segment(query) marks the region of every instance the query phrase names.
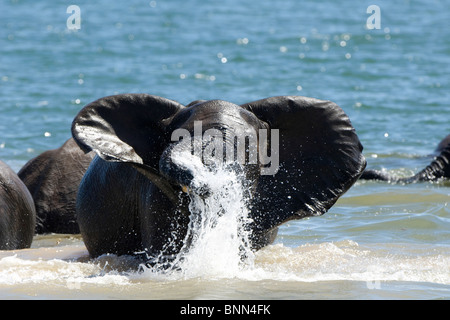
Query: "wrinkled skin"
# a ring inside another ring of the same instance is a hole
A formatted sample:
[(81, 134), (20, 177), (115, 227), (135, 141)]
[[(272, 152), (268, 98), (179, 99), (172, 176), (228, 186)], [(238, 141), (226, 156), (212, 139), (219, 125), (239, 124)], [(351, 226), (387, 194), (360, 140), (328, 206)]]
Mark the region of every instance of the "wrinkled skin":
[[(195, 121), (201, 121), (203, 133), (208, 129), (216, 129), (228, 136), (237, 135), (252, 131), (263, 144), (269, 145), (270, 141), (261, 138), (259, 129), (279, 129), (279, 170), (274, 174), (262, 174), (264, 167), (258, 164), (242, 163), (232, 167), (242, 171), (246, 178), (244, 182), (251, 194), (250, 213), (251, 223), (247, 226), (252, 232), (251, 244), (255, 251), (274, 240), (278, 226), (289, 220), (324, 214), (353, 184), (360, 176), (366, 165), (361, 145), (353, 127), (342, 109), (332, 102), (303, 97), (291, 96), (274, 97), (248, 103), (240, 106), (222, 100), (196, 101), (186, 106), (165, 98), (144, 94), (124, 94), (102, 98), (84, 107), (72, 122), (72, 133), (75, 140), (86, 152), (93, 150), (97, 154), (87, 171), (80, 185), (76, 207), (78, 221), (84, 242), (91, 256), (95, 257), (106, 253), (127, 254), (144, 251), (150, 256), (176, 254), (180, 249), (189, 224), (188, 197), (182, 190), (187, 187), (194, 193), (207, 197), (208, 192), (191, 183), (195, 173), (176, 163), (173, 157), (181, 142), (171, 139), (175, 130), (182, 129), (193, 135), (195, 130)], [(203, 161), (206, 168), (214, 167), (215, 162)], [(224, 140), (227, 146), (234, 143), (228, 138)], [(207, 148), (208, 140), (203, 142), (202, 148)]]
[(402, 183), (406, 184), (419, 182), (445, 180), (450, 179), (450, 135), (448, 135), (439, 143), (434, 153), (433, 159), (429, 165), (411, 177), (400, 177), (387, 173), (376, 170), (368, 169), (361, 175), (361, 179), (366, 180), (376, 180), (394, 183)]
[(34, 234), (35, 219), (36, 215), (33, 200), (28, 190), (13, 170), (7, 165), (0, 161), (0, 250), (10, 250), (28, 248), (32, 242)]
[(60, 148), (46, 151), (26, 163), (18, 173), (18, 175), (30, 191), (35, 203), (37, 217), (36, 230), (36, 234), (54, 233), (79, 234), (79, 229), (75, 214), (75, 206), (77, 193), (79, 184), (89, 165), (95, 154), (83, 152), (71, 137)]

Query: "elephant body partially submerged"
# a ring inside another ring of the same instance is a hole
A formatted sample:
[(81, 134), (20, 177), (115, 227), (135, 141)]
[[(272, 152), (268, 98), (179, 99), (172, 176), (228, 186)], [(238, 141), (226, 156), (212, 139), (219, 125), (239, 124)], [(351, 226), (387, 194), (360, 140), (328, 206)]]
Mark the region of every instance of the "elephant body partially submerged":
[(79, 233), (79, 229), (75, 213), (75, 206), (77, 193), (79, 184), (88, 167), (94, 155), (93, 153), (87, 153), (83, 152), (71, 137), (60, 147), (56, 149), (46, 151), (34, 158), (30, 160), (19, 170), (18, 175), (30, 191), (34, 201), (36, 209), (36, 234), (53, 233), (60, 233), (75, 234)]
[(33, 200), (27, 188), (12, 169), (6, 164), (0, 161), (0, 250), (6, 250), (21, 249), (30, 247), (33, 239), (34, 233), (36, 214)]
[[(143, 251), (149, 256), (178, 253), (189, 225), (188, 198), (185, 190), (208, 197), (208, 185), (198, 186), (193, 183), (195, 172), (174, 161), (174, 154), (181, 151), (195, 151), (196, 145), (186, 142), (188, 137), (174, 141), (174, 132), (189, 132), (193, 138), (201, 136), (199, 150), (208, 150), (209, 157), (203, 157), (204, 166), (213, 170), (222, 156), (222, 151), (237, 148), (235, 137), (256, 137), (258, 148), (251, 148), (251, 139), (242, 162), (228, 159), (226, 163), (232, 170), (241, 172), (249, 195), (249, 222), (246, 228), (251, 231), (251, 247), (256, 250), (272, 241), (279, 225), (287, 221), (325, 213), (353, 184), (364, 170), (366, 162), (362, 154), (362, 147), (353, 127), (342, 109), (332, 102), (303, 97), (289, 96), (268, 98), (239, 106), (222, 100), (197, 101), (186, 106), (171, 100), (146, 94), (124, 94), (99, 99), (84, 107), (73, 121), (72, 130), (75, 141), (87, 152), (93, 150), (97, 153), (80, 184), (76, 207), (80, 230), (89, 253), (94, 257), (105, 253), (126, 254)], [(250, 162), (252, 150), (258, 149), (259, 157), (263, 148), (271, 151), (271, 158), (278, 161), (276, 170), (261, 174), (263, 168), (268, 168), (267, 162)], [(261, 142), (260, 130), (276, 130), (279, 135), (276, 147), (269, 137)], [(201, 134), (195, 134), (195, 125), (201, 122)], [(218, 133), (223, 144), (216, 144)]]

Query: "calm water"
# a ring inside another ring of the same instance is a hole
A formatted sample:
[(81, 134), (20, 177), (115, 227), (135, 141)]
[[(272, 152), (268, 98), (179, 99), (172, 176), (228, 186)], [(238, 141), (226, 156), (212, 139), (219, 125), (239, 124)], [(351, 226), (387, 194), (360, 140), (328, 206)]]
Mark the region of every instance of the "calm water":
[[(66, 23), (68, 2), (5, 0), (0, 3), (0, 95), (1, 99), (0, 136), (0, 159), (18, 171), (26, 161), (46, 150), (58, 147), (69, 137), (71, 121), (82, 106), (103, 96), (127, 92), (143, 92), (163, 96), (186, 104), (197, 99), (225, 99), (239, 104), (275, 95), (302, 95), (331, 100), (339, 104), (350, 116), (364, 146), (369, 167), (409, 175), (424, 167), (437, 143), (450, 132), (449, 101), (450, 30), (447, 26), (450, 12), (450, 1), (342, 1), (338, 2), (294, 1), (129, 1), (120, 3), (108, 1), (75, 1), (81, 10), (81, 30), (68, 30)], [(230, 273), (219, 267), (213, 272), (202, 272), (201, 265), (191, 276), (167, 275), (149, 272), (129, 272), (130, 261), (125, 258), (105, 257), (89, 262), (81, 237), (65, 235), (37, 236), (31, 249), (0, 252), (0, 299), (77, 299), (398, 299), (450, 299), (450, 183), (423, 183), (406, 186), (372, 182), (358, 182), (325, 216), (284, 224), (275, 243), (256, 254), (251, 268)], [(367, 6), (377, 4), (381, 10), (381, 29), (366, 29)]]

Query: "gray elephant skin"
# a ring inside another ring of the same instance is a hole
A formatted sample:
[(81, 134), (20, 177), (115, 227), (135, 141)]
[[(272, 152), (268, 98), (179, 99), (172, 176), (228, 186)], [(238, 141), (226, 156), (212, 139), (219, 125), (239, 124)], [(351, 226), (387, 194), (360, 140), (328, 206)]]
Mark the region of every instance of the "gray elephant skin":
[(33, 200), (27, 188), (12, 169), (4, 162), (0, 161), (0, 250), (8, 250), (21, 249), (30, 247), (33, 239), (34, 233), (36, 214)]
[[(225, 135), (236, 136), (252, 130), (260, 141), (259, 129), (276, 129), (279, 133), (279, 170), (274, 174), (261, 175), (262, 165), (244, 164), (233, 166), (233, 170), (242, 171), (246, 178), (245, 183), (251, 197), (249, 206), (251, 222), (246, 227), (252, 231), (251, 246), (256, 250), (274, 241), (278, 226), (289, 220), (324, 214), (354, 183), (364, 170), (366, 163), (360, 142), (346, 114), (333, 102), (298, 96), (282, 96), (268, 98), (240, 105), (220, 100), (196, 101), (186, 106), (172, 100), (148, 94), (122, 94), (102, 98), (85, 106), (75, 118), (72, 124), (72, 136), (85, 152), (95, 151), (96, 155), (81, 181), (77, 197), (76, 212), (81, 234), (91, 257), (108, 253), (119, 254), (131, 254), (144, 251), (150, 258), (162, 254), (171, 255), (179, 252), (189, 224), (188, 195), (182, 191), (183, 186), (189, 187), (192, 192), (208, 196), (204, 189), (191, 184), (195, 172), (178, 165), (172, 157), (180, 142), (171, 140), (174, 130), (181, 129), (194, 134), (195, 122), (201, 122), (203, 133), (210, 129), (217, 130)], [(235, 143), (226, 138), (225, 145)], [(214, 163), (204, 163), (204, 166), (214, 166)], [(202, 149), (209, 143), (203, 141)]]
[(50, 233), (79, 234), (79, 229), (75, 214), (75, 206), (77, 193), (79, 184), (89, 165), (94, 155), (93, 153), (87, 153), (83, 152), (71, 137), (60, 147), (56, 149), (46, 151), (34, 158), (30, 160), (19, 170), (18, 175), (27, 187), (33, 198), (36, 209), (36, 234), (43, 234)]

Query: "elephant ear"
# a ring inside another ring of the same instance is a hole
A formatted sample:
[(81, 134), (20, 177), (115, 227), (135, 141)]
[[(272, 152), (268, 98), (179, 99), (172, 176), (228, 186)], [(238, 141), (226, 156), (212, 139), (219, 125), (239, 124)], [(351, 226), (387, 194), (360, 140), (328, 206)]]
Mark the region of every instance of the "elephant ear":
[(261, 175), (258, 182), (257, 190), (252, 209), (252, 216), (256, 224), (261, 226), (265, 230), (271, 229), (288, 220), (323, 214), (350, 188), (362, 173), (366, 165), (366, 161), (362, 154), (362, 146), (349, 119), (342, 109), (333, 102), (298, 96), (279, 96), (265, 99), (245, 104), (241, 107), (252, 112), (261, 120), (267, 123), (271, 130), (278, 129), (279, 137), (279, 171), (273, 175)]
[(127, 162), (151, 168), (156, 171), (161, 153), (167, 144), (168, 134), (166, 130), (166, 122), (185, 106), (173, 101), (161, 97), (145, 94), (121, 94), (102, 98), (91, 103), (84, 107), (75, 118), (72, 124), (72, 134), (75, 140), (85, 152), (94, 150), (101, 158), (108, 161)]

